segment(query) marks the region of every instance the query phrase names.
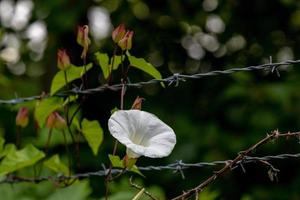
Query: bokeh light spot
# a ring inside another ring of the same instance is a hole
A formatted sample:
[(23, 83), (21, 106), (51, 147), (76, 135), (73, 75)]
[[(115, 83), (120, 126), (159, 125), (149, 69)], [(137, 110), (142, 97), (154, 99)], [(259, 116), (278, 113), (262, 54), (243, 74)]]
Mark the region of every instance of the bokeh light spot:
[(211, 14), (213, 15), (209, 15), (206, 22), (206, 28), (209, 32), (218, 33), (216, 34), (223, 33), (225, 29), (225, 24), (221, 18), (217, 15)]
[(112, 27), (109, 15), (109, 12), (105, 9), (101, 7), (91, 7), (88, 12), (89, 25), (90, 27), (92, 36), (96, 39), (94, 40), (100, 40), (107, 37), (110, 34), (111, 28)]
[(141, 20), (148, 18), (150, 14), (150, 12), (149, 8), (145, 3), (141, 2), (138, 2), (134, 4), (133, 7), (133, 12), (136, 17)]

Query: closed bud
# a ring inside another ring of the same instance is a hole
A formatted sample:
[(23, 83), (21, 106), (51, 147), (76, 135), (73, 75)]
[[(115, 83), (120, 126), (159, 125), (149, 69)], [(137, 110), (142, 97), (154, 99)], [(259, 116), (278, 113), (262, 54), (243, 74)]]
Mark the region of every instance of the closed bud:
[(141, 110), (142, 104), (142, 103), (145, 99), (144, 98), (140, 98), (138, 95), (134, 102), (131, 108), (132, 109)]
[(119, 47), (124, 51), (125, 50), (130, 50), (132, 47), (132, 40), (134, 33), (133, 31), (127, 31), (125, 35), (118, 43)]
[(48, 117), (46, 121), (46, 127), (50, 129), (56, 128), (57, 129), (63, 129), (67, 127), (66, 122), (64, 118), (60, 116), (58, 112), (52, 112)]
[(17, 116), (16, 117), (16, 125), (21, 127), (23, 128), (27, 126), (29, 121), (29, 115), (28, 117), (29, 112), (28, 108), (24, 107), (21, 107), (18, 112)]
[(86, 56), (88, 49), (89, 45), (91, 42), (88, 36), (89, 32), (89, 28), (88, 25), (83, 25), (85, 26), (79, 26), (77, 32), (77, 43), (83, 47), (83, 52), (82, 50), (81, 58), (85, 59), (86, 57)]
[(65, 49), (59, 49), (57, 53), (57, 65), (60, 70), (64, 70), (68, 69), (71, 65), (70, 59)]
[(124, 36), (126, 32), (124, 24), (120, 24), (117, 28), (113, 30), (112, 34), (112, 38), (115, 43), (118, 43)]

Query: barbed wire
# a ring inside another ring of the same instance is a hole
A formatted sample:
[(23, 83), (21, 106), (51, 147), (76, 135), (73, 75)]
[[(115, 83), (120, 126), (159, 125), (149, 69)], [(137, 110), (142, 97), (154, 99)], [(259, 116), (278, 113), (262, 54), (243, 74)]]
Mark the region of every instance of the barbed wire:
[[(189, 79), (200, 79), (206, 77), (231, 74), (239, 72), (246, 72), (260, 70), (267, 70), (273, 73), (275, 72), (279, 77), (280, 75), (278, 68), (282, 66), (291, 66), (295, 64), (300, 64), (300, 60), (288, 60), (276, 63), (272, 63), (272, 59), (270, 59), (270, 62), (265, 64), (253, 66), (234, 68), (223, 70), (217, 70), (203, 73), (199, 73), (191, 75), (188, 75), (177, 73), (163, 79), (152, 79), (148, 81), (137, 82), (135, 83), (129, 83), (131, 82), (121, 84), (109, 85), (106, 84), (95, 88), (91, 88), (83, 90), (77, 87), (70, 90), (64, 91), (54, 95), (55, 96), (64, 97), (72, 95), (82, 95), (93, 94), (106, 91), (108, 90), (115, 91), (121, 90), (124, 84), (126, 88), (140, 88), (144, 86), (153, 84), (162, 83), (166, 83), (168, 86), (173, 85), (178, 86), (180, 82), (183, 82)], [(38, 95), (27, 97), (23, 97), (6, 100), (0, 100), (0, 104), (17, 104), (29, 101), (38, 100), (43, 98), (47, 98), (52, 97), (48, 95), (42, 94), (43, 95)]]
[[(232, 160), (225, 164), (222, 168), (218, 170), (213, 172), (213, 174), (196, 186), (188, 190), (183, 192), (182, 194), (171, 199), (174, 200), (179, 200), (186, 199), (194, 195), (196, 195), (209, 185), (219, 178), (228, 171), (231, 171), (237, 167), (241, 167), (241, 168), (245, 174), (246, 171), (243, 165), (246, 161), (252, 162), (253, 161), (263, 165), (268, 168), (268, 175), (271, 181), (277, 180), (278, 179), (277, 175), (280, 170), (276, 168), (267, 160), (260, 159), (259, 157), (248, 157), (255, 151), (260, 147), (269, 142), (282, 138), (288, 139), (292, 137), (297, 137), (295, 138), (300, 139), (300, 131), (296, 132), (291, 132), (281, 133), (276, 129), (269, 134), (265, 137), (249, 147), (245, 151), (240, 151), (236, 157)], [(272, 159), (272, 156), (269, 156), (265, 159)], [(285, 156), (279, 156), (279, 158), (283, 158)]]
[[(76, 179), (81, 179), (93, 177), (102, 177), (107, 176), (108, 170), (103, 164), (102, 167), (103, 169), (94, 172), (80, 173), (69, 176), (59, 174), (54, 176), (45, 176), (30, 178), (32, 177), (21, 177), (12, 175), (8, 175), (7, 177), (0, 181), (0, 184), (7, 183), (13, 183), (28, 182), (37, 183), (45, 181), (49, 181), (60, 182), (67, 180)], [(151, 165), (138, 167), (141, 172), (151, 171), (155, 171), (170, 170), (174, 173), (180, 173), (183, 180), (185, 177), (183, 170), (186, 170), (192, 168), (201, 168), (221, 165), (225, 165), (233, 161), (231, 160), (224, 160), (208, 162), (186, 163), (180, 160), (173, 163), (166, 165), (155, 166)], [(244, 170), (243, 164), (254, 163), (260, 161), (265, 161), (282, 160), (296, 158), (300, 158), (300, 152), (295, 154), (283, 154), (267, 156), (259, 157), (246, 156), (243, 160), (239, 161), (232, 169), (233, 170), (240, 167)], [(115, 169), (110, 170), (112, 175), (118, 174), (123, 172), (123, 169)]]

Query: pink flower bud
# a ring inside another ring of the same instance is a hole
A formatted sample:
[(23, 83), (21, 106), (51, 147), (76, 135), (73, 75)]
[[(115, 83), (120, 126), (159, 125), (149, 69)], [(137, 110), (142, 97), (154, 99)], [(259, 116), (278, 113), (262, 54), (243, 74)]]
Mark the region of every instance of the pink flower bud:
[(142, 102), (146, 99), (142, 98), (141, 99), (138, 95), (134, 102), (131, 108), (132, 109), (141, 110), (142, 106)]
[(51, 113), (47, 118), (46, 123), (46, 127), (50, 129), (54, 128), (55, 121), (55, 117), (56, 118), (54, 113)]
[(85, 26), (79, 26), (77, 32), (77, 43), (83, 47), (83, 51), (81, 57), (81, 58), (85, 59), (86, 57), (86, 56), (88, 49), (89, 45), (91, 42), (88, 36), (89, 32), (89, 28), (88, 25), (83, 25)]
[(64, 118), (60, 116), (58, 112), (52, 112), (48, 117), (46, 121), (46, 127), (50, 129), (54, 128), (58, 129), (62, 129), (66, 127), (66, 122)]
[(29, 112), (28, 108), (24, 107), (21, 107), (18, 112), (17, 116), (16, 117), (16, 125), (21, 127), (23, 128), (27, 126), (29, 121), (29, 117), (28, 116)]
[(60, 70), (65, 70), (69, 68), (71, 66), (70, 59), (65, 49), (59, 49), (57, 53), (57, 65)]
[(124, 24), (120, 24), (117, 28), (113, 30), (112, 34), (112, 38), (115, 43), (118, 43), (124, 36), (126, 32)]
[(124, 51), (125, 50), (130, 50), (132, 46), (132, 40), (134, 33), (133, 31), (127, 31), (125, 35), (118, 43), (119, 47)]

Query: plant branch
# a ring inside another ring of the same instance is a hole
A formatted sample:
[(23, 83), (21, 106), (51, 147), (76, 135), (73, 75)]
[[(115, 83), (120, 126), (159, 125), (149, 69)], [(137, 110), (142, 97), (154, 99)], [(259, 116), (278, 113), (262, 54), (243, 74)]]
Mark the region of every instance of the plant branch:
[(281, 133), (280, 134), (278, 130), (276, 130), (269, 134), (264, 138), (259, 141), (244, 151), (241, 151), (236, 158), (235, 158), (231, 161), (227, 162), (223, 168), (217, 171), (203, 182), (194, 188), (191, 189), (178, 196), (173, 198), (172, 200), (183, 200), (188, 198), (197, 193), (202, 191), (202, 190), (221, 176), (226, 172), (230, 170), (236, 165), (239, 163), (243, 162), (249, 154), (250, 154), (258, 148), (263, 145), (271, 141), (271, 140), (281, 138), (298, 137), (300, 136), (300, 132), (296, 132), (290, 133), (291, 132), (285, 133)]
[[(131, 186), (139, 190), (142, 190), (144, 188), (138, 185), (133, 182), (132, 177), (130, 177), (129, 181)], [(151, 193), (146, 190), (144, 190), (144, 192), (147, 196), (153, 200), (159, 200), (151, 194)]]
[[(106, 190), (105, 195), (105, 199), (107, 200), (108, 198), (109, 186), (108, 188), (109, 183), (112, 179), (111, 173), (112, 171), (112, 163), (110, 163), (109, 168), (105, 181)], [(121, 80), (123, 84), (122, 83), (122, 88), (120, 98), (120, 109), (123, 110), (124, 108), (124, 98), (126, 91), (125, 84), (123, 80)], [(118, 142), (118, 140), (115, 140), (115, 142), (113, 150), (113, 155), (115, 155), (117, 150)]]

